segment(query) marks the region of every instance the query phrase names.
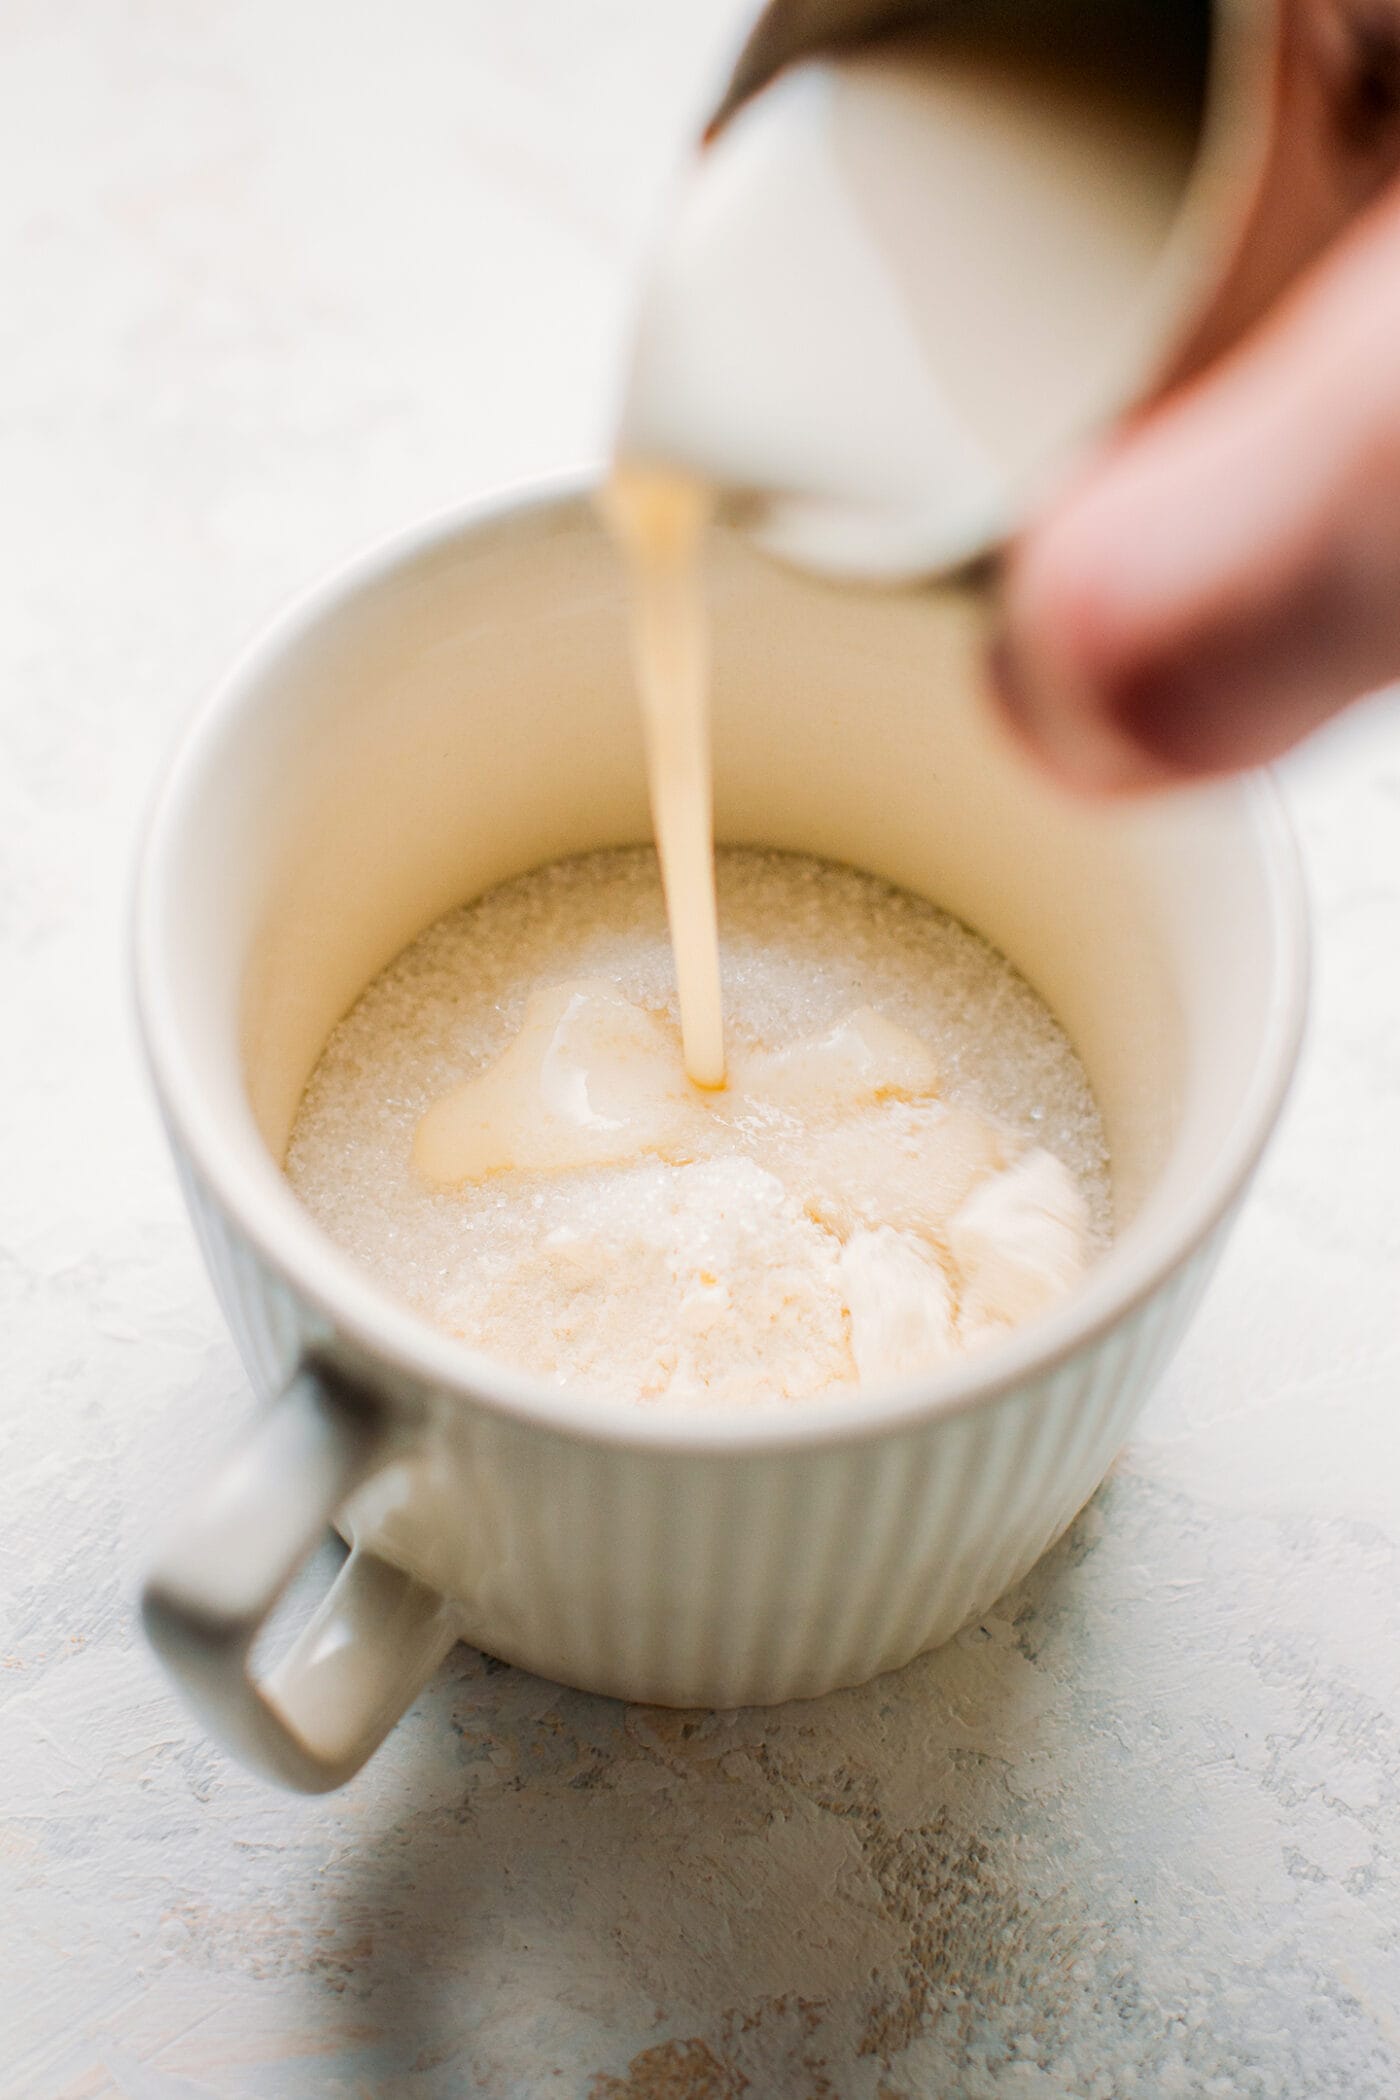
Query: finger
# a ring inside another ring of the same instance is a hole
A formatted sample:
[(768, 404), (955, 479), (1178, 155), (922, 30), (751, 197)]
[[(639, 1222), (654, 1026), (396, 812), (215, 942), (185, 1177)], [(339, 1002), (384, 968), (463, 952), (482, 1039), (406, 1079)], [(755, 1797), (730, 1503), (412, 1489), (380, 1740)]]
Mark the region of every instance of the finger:
[(1270, 760), (1354, 697), (1400, 673), (1400, 197), (1391, 192), (1242, 349), (1120, 441), (1016, 550), (1009, 569), (994, 679), (1007, 714), (1028, 745), (1069, 784), (1092, 791), (1130, 791)]

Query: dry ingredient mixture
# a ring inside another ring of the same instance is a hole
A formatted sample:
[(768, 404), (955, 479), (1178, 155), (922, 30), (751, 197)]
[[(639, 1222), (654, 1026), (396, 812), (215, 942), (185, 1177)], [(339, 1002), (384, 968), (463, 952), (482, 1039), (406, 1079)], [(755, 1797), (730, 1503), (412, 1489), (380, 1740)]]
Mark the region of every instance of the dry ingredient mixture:
[(1083, 1070), (1054, 1016), (999, 952), (930, 904), (863, 873), (799, 856), (728, 848), (717, 855), (728, 1083), (721, 1091), (696, 1087), (684, 1076), (671, 949), (654, 853), (638, 848), (581, 856), (514, 880), (436, 922), (383, 971), (332, 1035), (304, 1096), (286, 1162), (293, 1187), (323, 1228), (385, 1287), (430, 1321), (487, 1353), (559, 1384), (689, 1407), (766, 1407), (922, 1371), (988, 1340), (1062, 1296), (1111, 1234), (1103, 1129)]

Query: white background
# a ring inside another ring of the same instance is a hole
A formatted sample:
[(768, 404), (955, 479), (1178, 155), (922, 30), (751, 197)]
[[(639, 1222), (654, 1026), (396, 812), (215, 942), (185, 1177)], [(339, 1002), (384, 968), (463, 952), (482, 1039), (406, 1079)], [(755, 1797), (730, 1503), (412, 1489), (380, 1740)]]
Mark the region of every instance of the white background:
[(1400, 2088), (1400, 723), (1380, 702), (1287, 769), (1318, 904), (1317, 1019), (1304, 1079), (1246, 1219), (1191, 1340), (1102, 1493), (1046, 1565), (953, 1648), (867, 1690), (771, 1714), (677, 1717), (567, 1694), (460, 1650), (369, 1772), (340, 1796), (310, 1802), (272, 1794), (231, 1767), (175, 1706), (133, 1626), (132, 1596), (150, 1541), (252, 1405), (181, 1216), (131, 1042), (123, 927), (134, 836), (162, 753), (200, 691), (279, 598), (359, 544), (435, 506), (600, 452), (638, 248), (734, 20), (727, 0), (5, 0), (0, 15), (0, 1097), (0, 2093), (13, 2100), (581, 2095), (656, 2100), (1265, 2096), (1378, 2100)]

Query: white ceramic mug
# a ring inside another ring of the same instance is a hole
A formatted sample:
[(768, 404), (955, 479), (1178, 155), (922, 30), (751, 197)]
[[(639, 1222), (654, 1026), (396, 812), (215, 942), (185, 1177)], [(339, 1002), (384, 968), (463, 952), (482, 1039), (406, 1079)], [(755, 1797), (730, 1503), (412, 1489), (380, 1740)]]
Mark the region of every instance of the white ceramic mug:
[[(861, 1682), (946, 1639), (1027, 1570), (1092, 1494), (1191, 1313), (1276, 1116), (1295, 1060), (1305, 999), (1305, 914), (1293, 850), (1271, 787), (1257, 778), (1149, 805), (1103, 810), (1061, 799), (1005, 747), (978, 690), (978, 609), (971, 599), (840, 593), (769, 565), (732, 534), (717, 535), (713, 581), (718, 835), (850, 861), (933, 898), (988, 936), (1022, 968), (1067, 1026), (1098, 1094), (1112, 1151), (1119, 1238), (1073, 1298), (985, 1354), (886, 1390), (728, 1419), (561, 1391), (473, 1353), (380, 1292), (301, 1210), (279, 1167), (299, 1095), (330, 1029), (378, 970), (442, 911), (553, 857), (650, 835), (619, 566), (581, 486), (524, 493), (436, 521), (373, 552), (292, 608), (233, 669), (183, 743), (154, 814), (140, 882), (136, 954), (141, 1022), (172, 1145), (207, 1261), (265, 1412), (182, 1521), (146, 1591), (147, 1627), (209, 1729), (256, 1769), (306, 1790), (334, 1786), (358, 1768), (458, 1636), (541, 1674), (608, 1694), (676, 1705), (770, 1703)], [(297, 1563), (333, 1519), (354, 1549), (312, 1623), (265, 1685), (249, 1675), (250, 1645)]]

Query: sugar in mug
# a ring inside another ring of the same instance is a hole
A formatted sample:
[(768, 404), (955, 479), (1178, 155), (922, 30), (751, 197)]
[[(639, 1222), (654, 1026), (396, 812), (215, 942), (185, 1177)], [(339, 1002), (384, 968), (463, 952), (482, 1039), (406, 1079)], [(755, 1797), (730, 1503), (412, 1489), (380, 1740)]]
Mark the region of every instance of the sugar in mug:
[[(146, 1625), (172, 1676), (212, 1734), (257, 1771), (306, 1791), (333, 1787), (358, 1769), (458, 1637), (551, 1679), (619, 1697), (688, 1707), (778, 1702), (860, 1683), (947, 1639), (1025, 1573), (1094, 1492), (1195, 1307), (1277, 1115), (1295, 1059), (1305, 1001), (1305, 913), (1291, 839), (1270, 783), (1250, 778), (1148, 805), (1100, 809), (1063, 798), (1004, 744), (979, 691), (979, 609), (973, 597), (841, 593), (769, 564), (732, 531), (716, 533), (713, 573), (717, 835), (855, 864), (935, 900), (1004, 949), (1064, 1022), (1094, 1085), (1109, 1137), (1119, 1237), (1073, 1297), (985, 1353), (885, 1388), (773, 1411), (714, 1416), (548, 1386), (437, 1332), (374, 1286), (302, 1211), (280, 1168), (299, 1095), (332, 1025), (402, 946), (447, 909), (552, 858), (650, 836), (619, 566), (582, 482), (521, 492), (429, 522), (356, 561), (280, 618), (232, 670), (194, 721), (158, 798), (141, 865), (134, 949), (139, 1010), (151, 1070), (196, 1232), (263, 1411), (173, 1526), (145, 1596)], [(250, 1671), (252, 1642), (298, 1563), (332, 1521), (353, 1549), (310, 1624), (265, 1681)]]

